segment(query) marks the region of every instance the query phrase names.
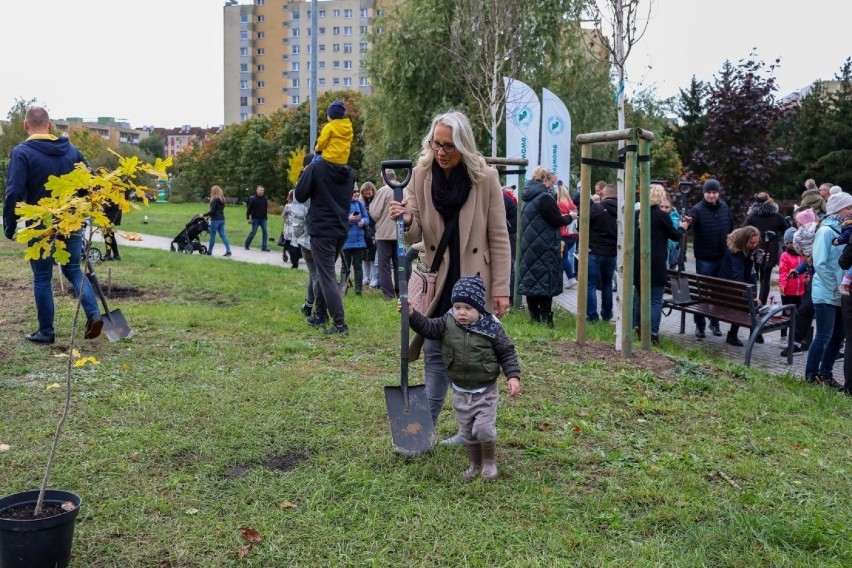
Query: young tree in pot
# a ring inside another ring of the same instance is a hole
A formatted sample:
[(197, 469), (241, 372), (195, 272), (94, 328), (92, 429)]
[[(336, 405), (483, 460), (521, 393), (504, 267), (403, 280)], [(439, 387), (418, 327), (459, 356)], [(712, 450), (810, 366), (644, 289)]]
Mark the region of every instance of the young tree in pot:
[[(27, 244), (25, 260), (53, 257), (60, 264), (67, 264), (71, 257), (65, 241), (73, 235), (84, 232), (90, 218), (93, 225), (84, 233), (85, 261), (95, 232), (112, 229), (110, 220), (104, 213), (104, 204), (113, 203), (125, 213), (141, 207), (130, 199), (134, 197), (147, 205), (154, 180), (167, 179), (166, 169), (171, 165), (171, 157), (164, 161), (158, 158), (154, 163), (142, 163), (138, 157), (122, 157), (116, 154), (119, 164), (114, 170), (90, 171), (84, 163), (78, 163), (75, 169), (61, 177), (51, 176), (45, 186), (49, 194), (34, 205), (20, 202), (14, 210), (27, 227), (17, 232), (16, 241)], [(80, 505), (80, 499), (72, 493), (47, 489), (63, 427), (70, 410), (72, 370), (88, 364), (99, 364), (95, 358), (81, 355), (77, 347), (81, 303), (78, 295), (65, 366), (65, 397), (63, 410), (54, 434), (40, 489), (19, 493), (0, 499), (0, 566), (17, 566), (66, 565), (70, 556), (73, 523)], [(47, 529), (54, 535), (39, 537), (38, 532)], [(45, 501), (52, 506), (45, 511)], [(28, 557), (31, 553), (39, 558)]]

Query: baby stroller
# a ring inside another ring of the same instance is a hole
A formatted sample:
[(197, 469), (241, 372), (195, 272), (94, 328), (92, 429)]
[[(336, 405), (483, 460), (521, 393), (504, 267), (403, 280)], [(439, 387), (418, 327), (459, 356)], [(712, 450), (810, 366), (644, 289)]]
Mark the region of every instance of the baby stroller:
[(174, 239), (171, 243), (170, 248), (172, 252), (179, 252), (187, 254), (192, 254), (195, 250), (201, 254), (206, 254), (208, 248), (200, 242), (198, 236), (209, 231), (209, 222), (201, 215), (197, 213), (184, 228)]

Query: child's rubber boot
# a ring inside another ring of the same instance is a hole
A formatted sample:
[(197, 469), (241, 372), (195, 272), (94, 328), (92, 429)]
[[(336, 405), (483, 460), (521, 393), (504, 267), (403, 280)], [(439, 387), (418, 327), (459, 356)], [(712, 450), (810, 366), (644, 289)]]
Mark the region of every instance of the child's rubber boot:
[(492, 480), (497, 478), (498, 474), (495, 457), (496, 449), (496, 443), (494, 441), (481, 444), (482, 450), (482, 466), (481, 475), (483, 479)]
[(466, 446), (467, 454), (469, 462), (467, 469), (464, 471), (463, 475), (466, 480), (472, 480), (478, 475), (482, 466), (482, 449), (480, 444), (470, 444)]

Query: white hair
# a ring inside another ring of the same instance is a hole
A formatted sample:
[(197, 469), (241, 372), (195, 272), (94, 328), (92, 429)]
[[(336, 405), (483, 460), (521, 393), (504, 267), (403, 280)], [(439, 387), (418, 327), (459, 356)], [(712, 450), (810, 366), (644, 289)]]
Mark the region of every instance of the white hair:
[(422, 140), (421, 149), (418, 161), (418, 166), (431, 166), (435, 157), (435, 153), (431, 148), (429, 143), (433, 136), (435, 128), (439, 124), (450, 127), (452, 131), (453, 143), (456, 147), (456, 151), (461, 152), (463, 161), (473, 184), (477, 184), (485, 178), (482, 159), (477, 149), (472, 127), (467, 117), (459, 111), (450, 111), (433, 118), (429, 131)]

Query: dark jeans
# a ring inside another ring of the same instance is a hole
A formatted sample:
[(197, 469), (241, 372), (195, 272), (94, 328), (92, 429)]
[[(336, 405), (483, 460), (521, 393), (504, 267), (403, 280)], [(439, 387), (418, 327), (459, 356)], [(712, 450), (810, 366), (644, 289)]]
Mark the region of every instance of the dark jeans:
[[(663, 298), (665, 287), (651, 287), (650, 291), (651, 325), (651, 335), (659, 335), (659, 330), (662, 314), (663, 302)], [(634, 305), (633, 326), (637, 328), (640, 324), (640, 291), (636, 287), (634, 298)]]
[(343, 326), (345, 322), (344, 308), (336, 277), (335, 265), (337, 256), (345, 242), (345, 237), (337, 238), (330, 238), (311, 236), (310, 239), (312, 255), (317, 275), (316, 305), (317, 313), (321, 316), (328, 312), (336, 326)]
[[(52, 280), (55, 262), (54, 257), (30, 260), (31, 269), (33, 274), (33, 289), (39, 327), (39, 331), (42, 335), (54, 336), (54, 326), (55, 307), (52, 286)], [(62, 273), (71, 284), (78, 297), (82, 291), (81, 305), (87, 318), (99, 315), (100, 311), (95, 295), (89, 280), (85, 277), (80, 265), (81, 260), (83, 243), (81, 233), (77, 233), (65, 240), (67, 249), (70, 256), (68, 263), (60, 266)]]
[[(721, 261), (712, 261), (696, 259), (696, 274), (717, 277), (721, 265)], [(694, 320), (697, 329), (704, 331), (706, 326), (705, 316), (695, 315)], [(710, 325), (714, 327), (718, 327), (719, 323), (718, 319), (710, 318)]]
[[(601, 256), (590, 253), (588, 259), (588, 278), (586, 315), (588, 321), (596, 321), (600, 319), (607, 321), (611, 320), (613, 315), (613, 278), (616, 266), (616, 256)], [(599, 317), (597, 307), (597, 296), (594, 282), (601, 282), (601, 309)]]
[[(354, 271), (354, 286), (356, 293), (361, 293), (363, 285), (363, 266), (362, 262), (366, 249), (359, 249), (346, 249), (342, 251), (343, 257), (343, 262), (341, 266), (341, 277), (345, 276), (344, 272), (349, 272)], [(350, 272), (349, 276), (353, 276)]]
[(257, 232), (258, 227), (260, 227), (262, 232), (262, 242), (261, 246), (264, 251), (268, 250), (268, 242), (267, 219), (252, 219), (252, 228), (245, 241), (245, 247), (248, 248)]
[(770, 266), (768, 265), (760, 268), (759, 275), (759, 298), (761, 302), (761, 305), (766, 305), (767, 300), (771, 289), (771, 279), (774, 265)]
[(799, 343), (806, 341), (810, 334), (814, 316), (814, 310), (811, 293), (811, 281), (809, 280), (805, 288), (805, 293), (802, 297), (797, 312), (796, 331), (794, 339)]
[(805, 377), (812, 377), (818, 376), (828, 377), (832, 376), (832, 371), (837, 354), (845, 337), (844, 324), (840, 307), (832, 304), (822, 303), (815, 303), (814, 309), (816, 329), (813, 341), (809, 348), (805, 371)]
[(446, 369), (443, 361), (442, 352), (441, 341), (426, 339), (423, 346), (424, 370), (424, 380), (428, 401), (429, 401), (433, 424), (437, 425), (438, 418), (443, 406), (449, 384), (449, 380), (446, 374)]
[(377, 265), (379, 285), (384, 296), (388, 298), (395, 298), (398, 287), (398, 273), (397, 241), (384, 239), (382, 240), (377, 240)]
[[(846, 337), (852, 337), (852, 296), (844, 295), (841, 300), (841, 311)], [(847, 394), (852, 394), (852, 350), (848, 345), (844, 352), (844, 383)]]

